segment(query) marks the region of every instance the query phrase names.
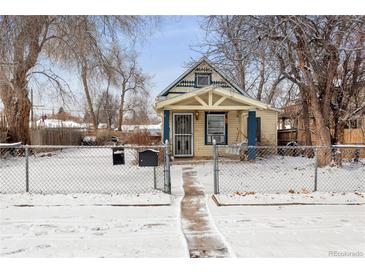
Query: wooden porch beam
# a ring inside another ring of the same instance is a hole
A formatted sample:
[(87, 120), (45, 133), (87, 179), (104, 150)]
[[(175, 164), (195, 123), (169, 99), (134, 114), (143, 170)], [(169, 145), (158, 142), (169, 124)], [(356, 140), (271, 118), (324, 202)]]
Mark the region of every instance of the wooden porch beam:
[(196, 96), (193, 97), (197, 100), (195, 101), (197, 101), (203, 106), (209, 106), (207, 104), (203, 99), (196, 95)]
[(219, 100), (215, 102), (213, 106), (219, 106), (227, 97), (226, 96), (222, 96)]
[(207, 106), (209, 105), (203, 106), (185, 105), (171, 105), (173, 106), (169, 106), (168, 109), (175, 110), (202, 110), (206, 111), (223, 110), (249, 110), (253, 108), (250, 106)]
[(208, 93), (209, 97), (208, 98), (209, 106), (212, 106), (213, 104), (213, 96), (212, 91), (209, 91)]

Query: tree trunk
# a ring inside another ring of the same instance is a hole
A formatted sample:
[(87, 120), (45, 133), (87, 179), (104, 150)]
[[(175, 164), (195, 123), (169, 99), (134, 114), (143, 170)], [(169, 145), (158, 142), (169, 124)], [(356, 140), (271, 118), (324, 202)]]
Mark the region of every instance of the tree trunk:
[(261, 53), (260, 68), (260, 80), (258, 88), (257, 98), (256, 99), (260, 101), (261, 101), (262, 97), (263, 90), (265, 79), (265, 60), (263, 54), (264, 53)]
[(331, 162), (331, 148), (330, 150), (331, 142), (331, 138), (329, 129), (326, 124), (325, 119), (321, 111), (320, 105), (318, 101), (317, 91), (314, 82), (305, 62), (305, 59), (303, 51), (300, 45), (296, 48), (300, 63), (300, 68), (304, 76), (304, 78), (308, 86), (308, 97), (313, 116), (314, 116), (317, 135), (318, 137), (318, 145), (324, 147), (319, 150), (317, 155), (318, 159), (318, 166), (323, 167), (327, 165)]
[(310, 122), (310, 118), (309, 109), (308, 105), (306, 101), (303, 101), (303, 118), (305, 130), (305, 145), (310, 146), (312, 145), (311, 135)]
[(242, 61), (239, 67), (239, 83), (240, 81), (239, 85), (241, 89), (245, 92), (246, 92), (246, 84), (245, 67), (243, 63), (242, 65)]
[(85, 95), (86, 97), (89, 110), (92, 120), (93, 126), (96, 133), (97, 130), (97, 122), (95, 114), (93, 108), (93, 106), (91, 98), (89, 91), (87, 76), (87, 68), (86, 66), (82, 66), (81, 76), (83, 84)]
[(31, 144), (29, 126), (30, 111), (31, 107), (31, 103), (28, 97), (28, 93), (25, 87), (23, 87), (17, 96), (9, 96), (7, 101), (3, 100), (4, 104), (4, 111), (8, 122), (9, 130), (9, 142), (22, 142), (22, 144)]
[(303, 114), (303, 118), (305, 134), (305, 145), (310, 146), (312, 145), (311, 135), (310, 124), (310, 113), (308, 103), (307, 94), (305, 90), (302, 89), (304, 88), (300, 88), (300, 93), (302, 101), (302, 105), (303, 109), (302, 108)]
[(276, 89), (279, 84), (284, 78), (285, 77), (278, 77), (273, 83), (271, 87), (268, 95), (267, 102), (269, 104), (271, 104), (275, 94), (276, 90)]
[(341, 122), (337, 119), (336, 118), (336, 122), (334, 126), (334, 140), (333, 140), (335, 144), (343, 144), (344, 142), (344, 130), (345, 126), (343, 122)]
[(118, 131), (122, 131), (123, 119), (124, 109), (125, 93), (125, 88), (123, 85), (122, 90), (121, 99), (120, 104), (118, 116)]

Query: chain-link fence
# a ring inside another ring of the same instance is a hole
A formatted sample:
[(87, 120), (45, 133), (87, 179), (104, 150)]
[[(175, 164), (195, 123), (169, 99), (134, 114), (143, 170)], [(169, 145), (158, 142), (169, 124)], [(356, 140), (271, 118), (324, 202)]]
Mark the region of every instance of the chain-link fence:
[(15, 147), (1, 145), (0, 150), (0, 193), (20, 193), (24, 192), (35, 193), (45, 193), (49, 194), (58, 193), (146, 193), (160, 190), (170, 194), (170, 172), (167, 145), (143, 147), (139, 146), (19, 146)]
[(253, 147), (245, 145), (213, 145), (214, 157), (214, 193), (221, 193), (250, 192), (273, 193), (306, 193), (314, 191), (335, 192), (360, 191), (365, 191), (365, 146), (341, 146), (323, 147), (301, 146), (259, 146)]

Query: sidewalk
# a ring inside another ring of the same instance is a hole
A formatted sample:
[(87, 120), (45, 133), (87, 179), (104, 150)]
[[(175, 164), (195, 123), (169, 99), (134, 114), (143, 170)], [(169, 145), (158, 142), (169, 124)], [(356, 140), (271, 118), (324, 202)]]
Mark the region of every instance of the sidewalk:
[(222, 238), (218, 233), (217, 229), (215, 228), (214, 223), (209, 216), (203, 186), (197, 182), (196, 173), (191, 167), (183, 167), (183, 186), (185, 194), (181, 203), (181, 217), (183, 232), (186, 238), (188, 246), (190, 257), (194, 258), (209, 257), (230, 257), (230, 253)]

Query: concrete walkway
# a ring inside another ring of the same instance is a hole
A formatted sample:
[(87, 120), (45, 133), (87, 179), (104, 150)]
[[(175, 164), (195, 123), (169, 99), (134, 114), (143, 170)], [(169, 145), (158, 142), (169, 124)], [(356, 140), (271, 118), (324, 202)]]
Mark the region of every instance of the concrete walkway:
[(203, 187), (197, 182), (196, 173), (190, 166), (183, 169), (183, 186), (185, 194), (181, 202), (181, 215), (183, 232), (187, 241), (190, 257), (194, 258), (211, 257), (230, 257), (229, 251), (222, 238), (218, 233), (212, 221), (209, 217), (207, 205)]

